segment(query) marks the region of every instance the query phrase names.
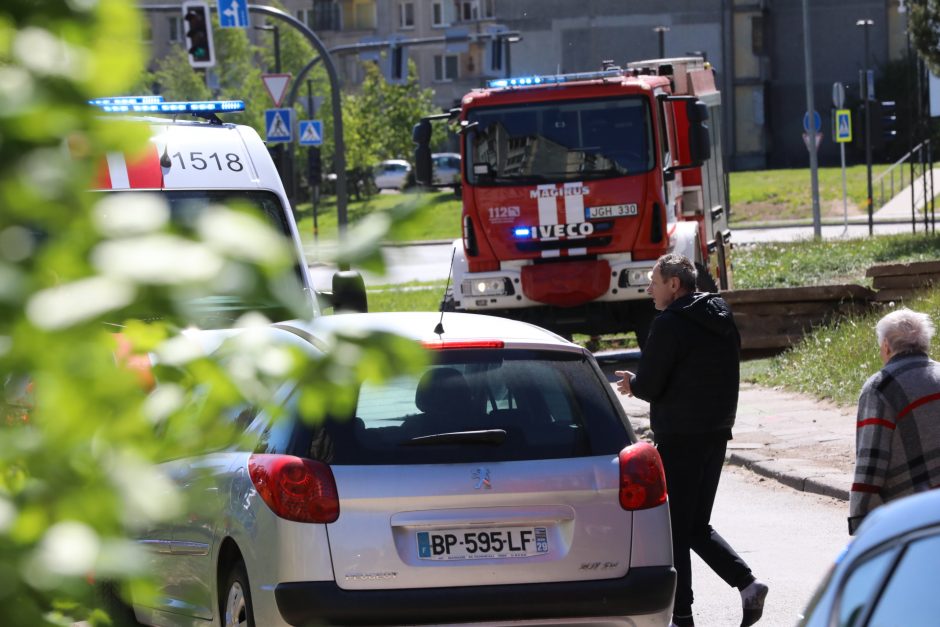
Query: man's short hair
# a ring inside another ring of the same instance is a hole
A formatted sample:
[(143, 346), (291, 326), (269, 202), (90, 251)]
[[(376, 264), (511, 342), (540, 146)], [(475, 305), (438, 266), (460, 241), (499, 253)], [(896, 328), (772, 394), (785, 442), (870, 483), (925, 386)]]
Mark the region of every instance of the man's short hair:
[(692, 261), (686, 256), (676, 253), (669, 253), (662, 256), (657, 260), (656, 265), (659, 269), (660, 273), (664, 280), (674, 277), (678, 278), (682, 287), (689, 292), (696, 292), (696, 285), (697, 271)]
[(914, 352), (928, 353), (935, 328), (930, 316), (924, 313), (916, 312), (906, 308), (902, 308), (886, 315), (880, 319), (875, 328), (879, 346), (886, 340), (892, 353), (899, 354)]

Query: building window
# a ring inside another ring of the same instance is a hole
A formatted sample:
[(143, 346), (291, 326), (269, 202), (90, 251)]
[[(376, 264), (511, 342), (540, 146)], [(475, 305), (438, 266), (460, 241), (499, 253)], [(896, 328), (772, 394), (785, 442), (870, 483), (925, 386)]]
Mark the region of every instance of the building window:
[(483, 0), (482, 15), (483, 18), (488, 19), (494, 18), (495, 16), (494, 0)]
[(450, 25), (454, 20), (454, 3), (442, 0), (434, 0), (432, 3), (432, 26), (437, 27), (445, 27)]
[(766, 54), (766, 46), (764, 24), (764, 20), (763, 15), (756, 15), (751, 17), (751, 27), (752, 51), (755, 56), (762, 56)]
[(182, 19), (178, 16), (172, 16), (167, 18), (168, 32), (168, 41), (171, 43), (176, 43), (181, 42), (183, 38), (182, 33)]
[(414, 2), (408, 1), (407, 2), (403, 2), (399, 5), (400, 13), (400, 29), (413, 29), (415, 25), (414, 6)]
[(344, 30), (372, 30), (376, 27), (375, 4), (374, 0), (343, 0), (342, 5), (343, 26)]
[(458, 55), (435, 55), (434, 60), (434, 80), (437, 82), (449, 82), (458, 79)]
[(306, 9), (306, 15), (307, 17), (305, 22), (310, 28), (316, 32), (321, 31), (331, 31), (340, 30), (341, 26), (340, 13), (340, 8), (338, 4), (335, 0), (313, 0), (313, 9)]
[(464, 0), (460, 2), (460, 17), (461, 21), (474, 21), (479, 19), (479, 5), (478, 0)]

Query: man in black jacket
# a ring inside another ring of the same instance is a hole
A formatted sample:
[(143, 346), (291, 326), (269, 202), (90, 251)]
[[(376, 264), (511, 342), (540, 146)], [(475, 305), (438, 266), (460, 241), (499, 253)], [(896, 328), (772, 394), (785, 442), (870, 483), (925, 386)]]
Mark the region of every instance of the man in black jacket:
[(677, 627), (693, 627), (690, 549), (695, 551), (726, 583), (741, 590), (743, 612), (742, 627), (754, 624), (761, 616), (768, 586), (756, 580), (748, 566), (709, 524), (727, 445), (735, 419), (739, 387), (740, 337), (727, 303), (716, 294), (695, 292), (696, 270), (690, 259), (678, 254), (667, 254), (657, 260), (648, 290), (660, 312), (651, 325), (636, 373), (617, 371), (619, 392), (650, 402), (650, 423), (658, 451), (663, 461), (668, 489), (677, 583), (673, 622)]

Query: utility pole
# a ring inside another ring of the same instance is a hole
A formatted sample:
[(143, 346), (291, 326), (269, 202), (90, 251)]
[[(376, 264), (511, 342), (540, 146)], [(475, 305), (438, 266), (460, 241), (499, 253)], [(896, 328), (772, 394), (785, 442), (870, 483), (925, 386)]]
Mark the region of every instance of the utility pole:
[(811, 36), (808, 0), (803, 0), (802, 5), (803, 12), (804, 58), (806, 88), (807, 116), (811, 119), (807, 129), (808, 141), (807, 146), (810, 157), (812, 204), (813, 216), (814, 238), (821, 239), (821, 218), (819, 200), (817, 148), (816, 141), (815, 112), (813, 87)]
[[(308, 164), (312, 165), (309, 169), (310, 175), (310, 185), (314, 241), (318, 241), (318, 206), (320, 187), (320, 181), (317, 177), (322, 176), (322, 172), (320, 169), (320, 146), (310, 146), (308, 149)], [(307, 89), (307, 101), (308, 119), (314, 119), (315, 113), (314, 102), (312, 92), (312, 80), (308, 78), (306, 81)]]
[[(285, 151), (284, 144), (278, 144), (273, 148), (275, 164), (284, 184), (285, 190), (288, 191), (289, 196), (293, 197), (294, 191), (292, 184), (293, 177), (286, 171), (285, 164)], [(278, 25), (266, 24), (253, 27), (257, 30), (268, 31), (273, 32), (274, 66), (274, 72), (280, 75), (281, 71), (280, 38)]]
[(658, 58), (662, 59), (665, 58), (665, 33), (671, 29), (669, 27), (661, 25), (653, 28), (654, 32), (656, 32), (658, 36)]
[(865, 135), (865, 148), (867, 179), (867, 201), (869, 236), (873, 235), (873, 199), (872, 166), (871, 109), (871, 95), (869, 91), (869, 73), (870, 69), (869, 50), (869, 30), (875, 23), (870, 19), (858, 19), (855, 26), (862, 27), (864, 34), (864, 67), (862, 81), (862, 94), (864, 99)]

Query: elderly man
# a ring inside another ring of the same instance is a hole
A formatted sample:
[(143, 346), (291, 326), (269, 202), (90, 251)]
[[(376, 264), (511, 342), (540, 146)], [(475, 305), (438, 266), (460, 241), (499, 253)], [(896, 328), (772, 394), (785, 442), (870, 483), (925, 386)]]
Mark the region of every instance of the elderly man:
[(619, 371), (618, 391), (650, 402), (650, 420), (655, 442), (663, 462), (668, 490), (677, 584), (673, 623), (677, 627), (693, 627), (692, 603), (693, 599), (690, 550), (694, 550), (726, 583), (740, 590), (743, 610), (742, 627), (751, 625), (760, 620), (768, 587), (755, 579), (746, 563), (710, 525), (710, 517), (737, 408), (739, 385), (740, 337), (728, 304), (716, 294), (696, 293), (696, 270), (691, 260), (680, 254), (668, 254), (658, 258), (647, 290), (660, 313), (653, 322), (636, 373)]
[(884, 368), (867, 380), (862, 389), (858, 405), (856, 433), (856, 461), (854, 479), (850, 493), (849, 532), (853, 534), (863, 518), (873, 509), (887, 501), (940, 486), (940, 364), (927, 356), (935, 328), (929, 315), (904, 308), (887, 314), (876, 325), (876, 335)]

